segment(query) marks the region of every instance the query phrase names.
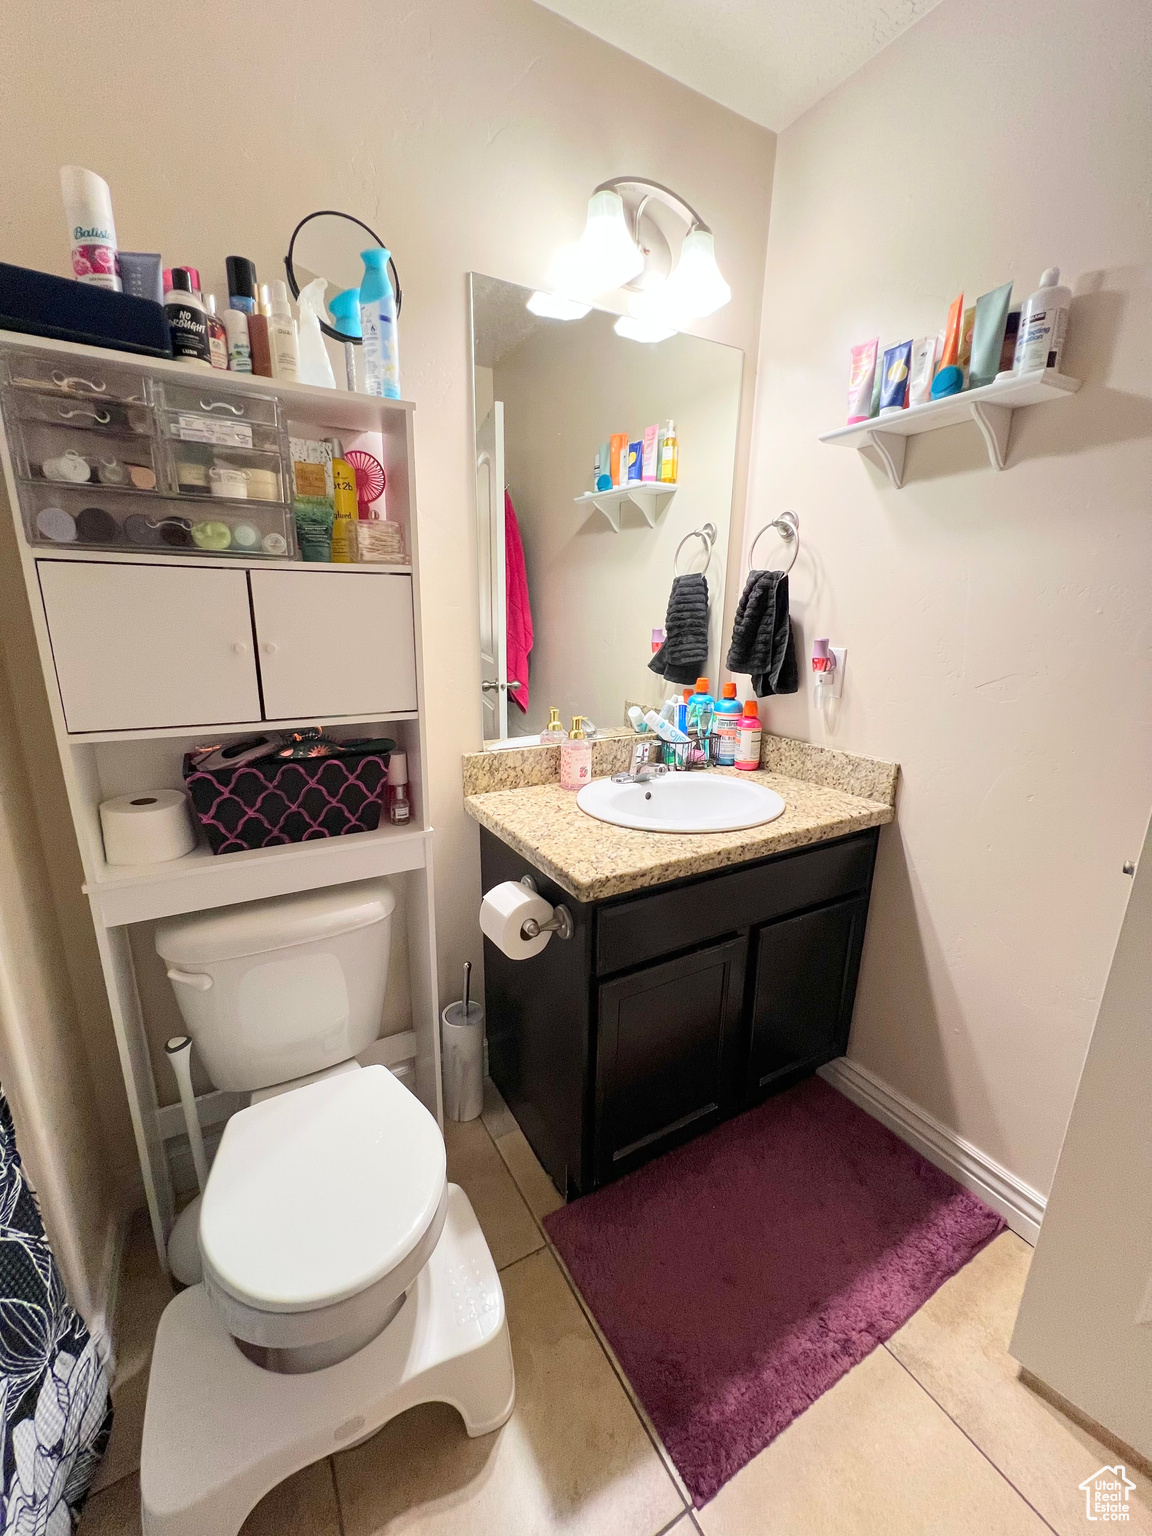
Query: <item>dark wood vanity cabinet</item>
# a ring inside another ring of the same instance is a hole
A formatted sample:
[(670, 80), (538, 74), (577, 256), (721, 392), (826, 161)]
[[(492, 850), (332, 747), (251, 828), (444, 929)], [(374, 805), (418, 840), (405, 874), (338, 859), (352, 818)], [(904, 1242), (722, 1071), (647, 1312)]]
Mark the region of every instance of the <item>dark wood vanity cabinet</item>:
[(567, 941), (554, 937), (541, 954), (528, 961), (512, 961), (485, 939), (487, 1030), (490, 1072), (537, 1156), (562, 1194), (584, 1193), (812, 1072), (846, 1049), (864, 935), (878, 829), (601, 902), (579, 903), (487, 830), (481, 829), (483, 886), (529, 875), (548, 902), (565, 904), (573, 918), (574, 934)]

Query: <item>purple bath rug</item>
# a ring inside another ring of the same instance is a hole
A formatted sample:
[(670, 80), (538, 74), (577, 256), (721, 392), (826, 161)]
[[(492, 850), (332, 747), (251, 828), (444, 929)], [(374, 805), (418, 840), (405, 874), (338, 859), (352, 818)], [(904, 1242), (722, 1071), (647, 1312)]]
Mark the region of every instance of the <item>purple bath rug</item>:
[(699, 1507), (802, 1412), (903, 1324), (941, 1285), (1005, 1227), (1001, 1217), (819, 1078), (812, 1078), (545, 1219), (549, 1233)]

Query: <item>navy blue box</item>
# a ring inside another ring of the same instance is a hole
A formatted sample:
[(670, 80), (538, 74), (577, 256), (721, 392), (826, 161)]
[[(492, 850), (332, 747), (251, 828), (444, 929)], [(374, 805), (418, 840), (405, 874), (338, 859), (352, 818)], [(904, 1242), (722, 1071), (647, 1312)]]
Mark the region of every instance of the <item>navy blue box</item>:
[(57, 276), (0, 262), (0, 329), (158, 357), (172, 358), (172, 347), (166, 314), (162, 304)]

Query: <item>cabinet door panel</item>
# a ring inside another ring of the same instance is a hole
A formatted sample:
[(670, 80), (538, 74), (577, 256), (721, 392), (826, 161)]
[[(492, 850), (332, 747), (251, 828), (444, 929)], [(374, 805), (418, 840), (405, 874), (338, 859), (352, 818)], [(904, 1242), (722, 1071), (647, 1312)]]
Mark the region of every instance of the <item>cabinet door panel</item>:
[(351, 573), (314, 567), (306, 571), (252, 571), (251, 585), (265, 717), (270, 720), (318, 716), (388, 714), (417, 709), (411, 576), (381, 572)]
[(258, 721), (260, 711), (245, 570), (40, 560), (37, 568), (67, 726), (71, 732), (140, 729)]
[(599, 988), (597, 1082), (599, 1106), (598, 1179), (607, 1179), (676, 1138), (688, 1125), (700, 1130), (702, 1121), (718, 1118), (729, 1101), (728, 1061), (741, 1006), (746, 942), (741, 938), (606, 983)]
[(753, 1096), (771, 1087), (773, 1081), (799, 1067), (812, 1067), (843, 1053), (846, 1048), (867, 911), (866, 896), (822, 908), (763, 927), (756, 938), (756, 971), (748, 1090)]

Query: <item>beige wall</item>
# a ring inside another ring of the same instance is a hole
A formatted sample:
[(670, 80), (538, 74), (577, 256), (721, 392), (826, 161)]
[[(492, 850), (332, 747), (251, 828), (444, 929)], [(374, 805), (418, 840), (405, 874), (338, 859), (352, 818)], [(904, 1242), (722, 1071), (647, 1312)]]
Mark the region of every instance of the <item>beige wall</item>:
[[(17, 0), (6, 8), (0, 103), (0, 248), (8, 261), (64, 273), (68, 253), (58, 187), (58, 165), (79, 161), (110, 180), (120, 244), (199, 266), (208, 287), (222, 294), (225, 254), (248, 253), (265, 279), (276, 275), (294, 222), (320, 206), (347, 209), (374, 225), (394, 248), (404, 287), (401, 351), (405, 393), (418, 402), (416, 435), (425, 632), (442, 987), (451, 997), (465, 956), (479, 957), (477, 836), (461, 807), (459, 754), (480, 744), (480, 721), (466, 272), (476, 269), (530, 285), (542, 281), (555, 245), (578, 236), (591, 187), (611, 174), (643, 174), (678, 188), (710, 222), (734, 302), (700, 330), (753, 353), (758, 332), (774, 137), (523, 0), (434, 1), (401, 9), (367, 0), (340, 0), (320, 13), (300, 0), (242, 6), (211, 0), (165, 9), (137, 0), (81, 6), (56, 0)], [(750, 368), (744, 391), (737, 497), (744, 485), (752, 396)], [(135, 1160), (122, 1116), (112, 1156), (124, 1167)], [(110, 1034), (95, 1043), (99, 1062), (116, 1074)]]
[[(1152, 275), (1151, 48), (1146, 0), (1111, 0), (1104, 11), (1068, 0), (947, 0), (779, 138), (766, 278), (750, 520), (793, 506), (801, 517), (804, 548), (792, 586), (806, 653), (817, 634), (850, 647), (844, 702), (836, 724), (815, 718), (810, 689), (765, 710), (773, 729), (900, 761), (904, 774), (896, 828), (885, 834), (850, 1054), (1027, 1182), (1047, 1191), (1130, 886), (1120, 866), (1138, 852), (1152, 800), (1152, 521), (1148, 512), (1152, 472)], [(902, 491), (853, 451), (817, 443), (817, 435), (844, 422), (849, 346), (879, 332), (887, 343), (936, 331), (959, 289), (974, 297), (1012, 277), (1025, 297), (1048, 264), (1058, 262), (1076, 289), (1065, 369), (1086, 382), (1074, 400), (1017, 414), (1009, 470), (993, 472), (975, 426), (914, 438)]]
[[(624, 726), (626, 701), (660, 706), (675, 689), (649, 670), (652, 629), (664, 625), (676, 549), (688, 533), (711, 519), (718, 529), (718, 544), (706, 564), (702, 542), (694, 539), (682, 552), (680, 568), (705, 573), (710, 591), (709, 672), (714, 683), (725, 639), (722, 635), (725, 576), (743, 356), (735, 349), (681, 334), (652, 347), (617, 337), (611, 315), (595, 312), (579, 322), (539, 329), (500, 361), (494, 371), (495, 396), (504, 402), (505, 468), (523, 539), (535, 638), (530, 660), (530, 707), (526, 718), (509, 698), (509, 734), (529, 734), (546, 726), (550, 707), (557, 706), (565, 726), (580, 712), (600, 726)], [(590, 504), (575, 506), (574, 498), (590, 489), (593, 458), (614, 425), (639, 440), (646, 425), (673, 418), (680, 447), (678, 489), (651, 527), (636, 508), (624, 508), (619, 532)]]
[(27, 771), (19, 749), (12, 698), (4, 670), (0, 667), (0, 1081), (12, 1109), (20, 1153), (39, 1196), (44, 1222), (72, 1301), (93, 1327), (101, 1328), (119, 1211), (106, 1169), (94, 1090), (62, 954), (63, 942), (52, 899), (42, 847), (36, 826)]
[(1152, 1118), (1148, 1113), (1152, 1061), (1152, 831), (1150, 827), (1119, 938), (1012, 1339), (1011, 1353), (1039, 1378), (1142, 1455), (1152, 1459)]

